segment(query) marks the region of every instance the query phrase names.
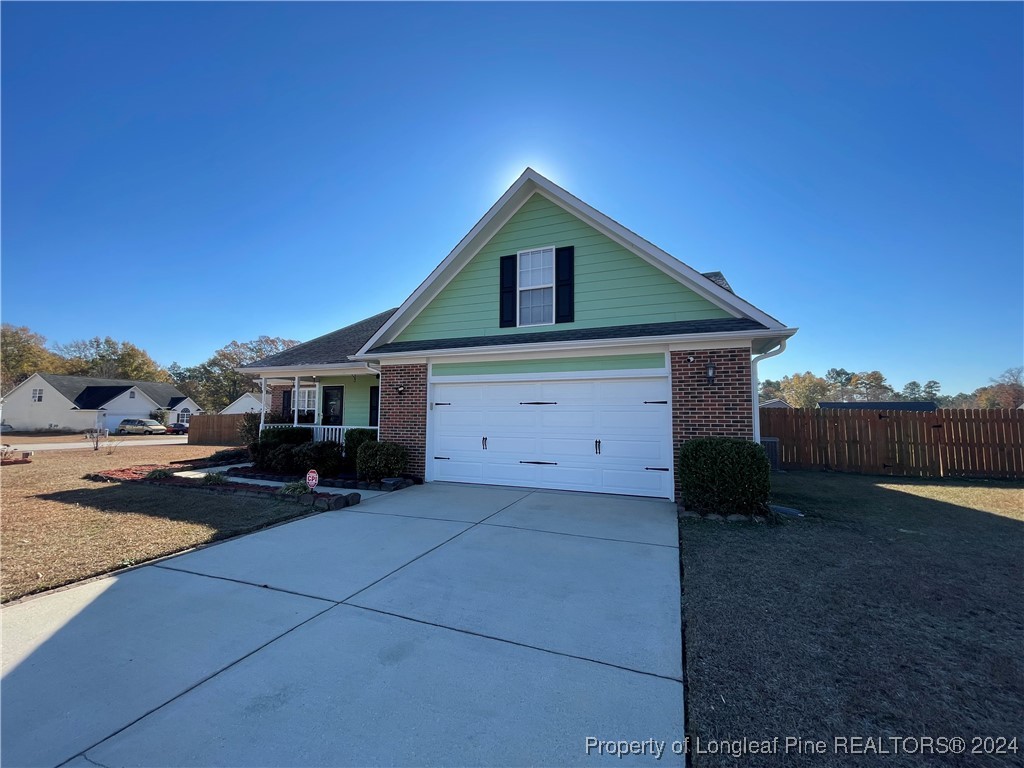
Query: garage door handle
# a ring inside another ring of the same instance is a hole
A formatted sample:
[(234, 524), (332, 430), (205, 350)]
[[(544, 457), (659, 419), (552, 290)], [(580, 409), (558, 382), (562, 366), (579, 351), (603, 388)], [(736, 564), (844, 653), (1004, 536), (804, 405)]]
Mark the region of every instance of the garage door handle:
[(537, 461), (522, 461), (522, 460), (518, 463), (522, 464), (545, 465), (557, 465), (557, 462)]
[(531, 401), (533, 402), (520, 402), (519, 405), (555, 405), (558, 403), (556, 402)]
[(659, 471), (668, 472), (670, 468), (664, 467), (645, 467), (644, 469), (648, 471)]
[(487, 450), (487, 437), (482, 437), (482, 450)]
[(601, 440), (599, 439), (595, 441), (595, 454), (600, 455), (601, 453)]

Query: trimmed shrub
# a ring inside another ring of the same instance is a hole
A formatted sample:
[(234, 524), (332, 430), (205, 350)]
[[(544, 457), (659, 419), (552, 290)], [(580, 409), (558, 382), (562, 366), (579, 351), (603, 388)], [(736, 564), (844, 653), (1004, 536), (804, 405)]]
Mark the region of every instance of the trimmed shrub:
[(173, 473), (171, 471), (164, 469), (155, 469), (148, 472), (144, 479), (154, 480), (165, 479), (173, 477)]
[(311, 469), (316, 469), (319, 474), (326, 477), (333, 477), (341, 471), (343, 461), (342, 457), (341, 444), (333, 441), (316, 442), (292, 447), (292, 462), (298, 472), (304, 473)]
[(296, 481), (294, 482), (288, 483), (280, 488), (278, 492), (283, 495), (300, 496), (311, 491), (310, 490), (304, 481)]
[(284, 444), (297, 445), (313, 441), (313, 430), (308, 427), (283, 427), (266, 430), (264, 431), (259, 442), (266, 444), (279, 445)]
[(703, 513), (734, 514), (761, 514), (766, 512), (770, 489), (770, 468), (768, 459), (762, 447), (750, 441), (740, 439), (711, 437), (689, 440), (681, 446), (679, 468), (683, 499), (687, 508)]
[(370, 441), (362, 444), (359, 449), (356, 465), (357, 473), (360, 478), (369, 482), (377, 482), (386, 477), (396, 477), (401, 475), (405, 470), (407, 463), (407, 450), (399, 444), (388, 442)]
[(215, 485), (226, 484), (228, 481), (224, 473), (206, 473), (201, 479), (201, 483), (205, 485)]
[(369, 441), (377, 441), (377, 431), (364, 428), (354, 428), (346, 431), (344, 439), (345, 456), (350, 459), (353, 467), (357, 459), (360, 446)]

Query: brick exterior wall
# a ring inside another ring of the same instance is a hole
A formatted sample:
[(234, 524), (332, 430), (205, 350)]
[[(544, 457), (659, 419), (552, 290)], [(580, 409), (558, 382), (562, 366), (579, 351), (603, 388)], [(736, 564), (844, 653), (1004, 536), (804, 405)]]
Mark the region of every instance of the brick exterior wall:
[[(678, 463), (679, 448), (686, 440), (698, 437), (721, 436), (753, 439), (753, 429), (750, 350), (745, 348), (680, 351), (671, 352), (673, 455), (676, 468), (676, 498), (681, 496)], [(714, 384), (707, 384), (706, 367), (712, 361), (716, 369)], [(691, 356), (694, 362), (687, 362)]]
[[(407, 473), (422, 479), (425, 473), (426, 433), (427, 364), (382, 366), (380, 385), (380, 407), (379, 440), (394, 442), (402, 445), (407, 449), (409, 457)], [(397, 387), (402, 387), (403, 391), (399, 392)]]

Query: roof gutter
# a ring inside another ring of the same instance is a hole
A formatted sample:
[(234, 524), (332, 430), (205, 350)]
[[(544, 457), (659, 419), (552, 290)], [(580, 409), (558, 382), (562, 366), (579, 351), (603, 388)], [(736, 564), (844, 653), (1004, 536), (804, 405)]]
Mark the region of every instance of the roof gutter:
[(576, 340), (553, 342), (533, 342), (525, 344), (490, 345), (471, 347), (413, 350), (397, 352), (371, 353), (352, 355), (350, 359), (360, 361), (373, 361), (398, 358), (467, 355), (484, 353), (550, 351), (613, 347), (625, 345), (690, 343), (697, 344), (710, 341), (741, 341), (792, 336), (798, 329), (789, 328), (778, 331), (767, 329), (752, 331), (719, 332), (700, 334), (679, 334), (668, 336), (623, 337), (606, 339)]
[(759, 400), (759, 384), (757, 370), (757, 364), (762, 360), (779, 355), (786, 349), (787, 339), (783, 338), (775, 349), (756, 356), (752, 358), (751, 363), (752, 412), (753, 422), (753, 439), (755, 443), (760, 444), (761, 440), (759, 411), (760, 407)]

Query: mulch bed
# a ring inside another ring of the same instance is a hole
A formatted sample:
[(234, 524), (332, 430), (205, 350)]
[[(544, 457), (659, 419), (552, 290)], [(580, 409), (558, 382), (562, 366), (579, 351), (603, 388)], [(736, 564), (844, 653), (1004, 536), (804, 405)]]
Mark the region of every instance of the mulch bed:
[[(125, 468), (106, 470), (85, 475), (83, 479), (101, 482), (138, 482), (148, 484), (181, 487), (207, 491), (215, 493), (238, 494), (270, 494), (278, 497), (298, 500), (302, 497), (296, 494), (283, 494), (280, 487), (247, 483), (243, 484), (236, 483), (208, 484), (197, 478), (172, 477), (153, 479), (147, 477), (153, 470), (181, 471), (181, 466), (175, 467), (164, 465), (139, 465)], [(324, 493), (310, 493), (303, 496), (311, 496), (313, 501), (317, 499), (332, 499), (333, 495)]]

